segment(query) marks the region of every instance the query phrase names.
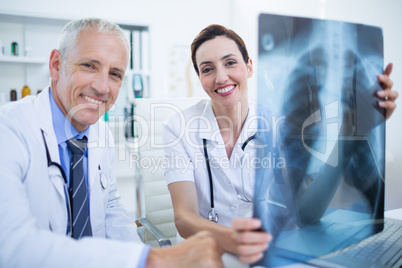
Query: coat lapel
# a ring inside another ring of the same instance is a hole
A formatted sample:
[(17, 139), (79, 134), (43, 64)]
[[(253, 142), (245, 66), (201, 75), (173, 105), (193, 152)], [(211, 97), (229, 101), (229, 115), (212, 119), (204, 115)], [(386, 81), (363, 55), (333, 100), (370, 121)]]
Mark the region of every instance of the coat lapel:
[[(52, 113), (50, 105), (49, 96), (49, 92), (50, 88), (48, 87), (40, 93), (37, 97), (34, 102), (36, 114), (43, 116), (38, 117), (39, 128), (43, 131), (46, 142), (49, 152), (52, 161), (60, 164), (60, 160), (57, 140), (56, 136), (54, 132), (52, 121)], [(59, 169), (55, 167), (52, 167), (48, 169), (49, 171), (49, 177), (57, 191), (64, 199), (64, 185), (63, 187), (64, 180)]]
[[(207, 147), (208, 155), (212, 164), (213, 162), (215, 167), (220, 167), (220, 170), (214, 170), (219, 174), (223, 174), (228, 178), (234, 177), (230, 168), (230, 163), (228, 158), (226, 152), (223, 140), (212, 108), (211, 101), (209, 100), (206, 105), (199, 121), (198, 131), (201, 144), (203, 144), (203, 139), (207, 139)], [(238, 156), (231, 160), (230, 161), (240, 161), (241, 158), (244, 157), (245, 153), (241, 148), (244, 143), (248, 138), (256, 133), (258, 127), (256, 109), (255, 105), (251, 103), (249, 106), (249, 112), (240, 135), (238, 139), (235, 147), (231, 155), (237, 154)], [(253, 147), (254, 141), (250, 141), (246, 148), (249, 149)], [(203, 147), (202, 152), (204, 153)]]
[[(211, 169), (213, 169), (215, 174), (217, 173), (223, 173), (228, 179), (230, 176), (230, 169), (226, 168), (229, 161), (227, 157), (226, 151), (216, 118), (214, 114), (210, 100), (206, 103), (204, 110), (201, 115), (199, 122), (198, 130), (201, 147), (203, 144), (203, 138), (206, 142), (208, 156), (210, 160), (211, 165)], [(204, 156), (204, 151), (203, 147), (201, 149)]]

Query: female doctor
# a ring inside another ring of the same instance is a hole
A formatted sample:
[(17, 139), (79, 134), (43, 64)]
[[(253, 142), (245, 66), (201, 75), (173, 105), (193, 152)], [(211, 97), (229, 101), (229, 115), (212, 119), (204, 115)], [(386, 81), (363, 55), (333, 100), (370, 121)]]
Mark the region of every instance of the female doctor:
[[(243, 40), (234, 32), (219, 25), (210, 25), (201, 31), (191, 44), (192, 59), (195, 70), (199, 77), (202, 87), (211, 99), (202, 101), (178, 114), (174, 114), (164, 122), (164, 135), (165, 155), (169, 161), (165, 174), (173, 203), (175, 223), (179, 233), (184, 239), (201, 230), (210, 230), (224, 250), (231, 253), (238, 254), (244, 250), (234, 232), (231, 224), (233, 219), (239, 217), (252, 217), (252, 209), (254, 178), (252, 171), (254, 135), (257, 129), (257, 107), (248, 101), (247, 92), (247, 79), (253, 75), (253, 67)], [(383, 75), (378, 78), (383, 84), (382, 98), (388, 96), (388, 101), (379, 104), (387, 110), (387, 118), (395, 108), (396, 92), (391, 91), (392, 81), (388, 78), (393, 65), (389, 65)], [(249, 244), (261, 248), (270, 235), (260, 232), (251, 232)]]

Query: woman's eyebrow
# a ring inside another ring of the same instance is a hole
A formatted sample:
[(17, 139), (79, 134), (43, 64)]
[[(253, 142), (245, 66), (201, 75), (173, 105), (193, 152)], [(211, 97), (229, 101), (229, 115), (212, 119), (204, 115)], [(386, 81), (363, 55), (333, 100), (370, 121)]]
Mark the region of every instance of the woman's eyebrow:
[(231, 53), (229, 54), (228, 54), (222, 57), (221, 60), (223, 60), (232, 56), (236, 56), (237, 55)]
[[(229, 54), (228, 54), (222, 57), (221, 60), (225, 60), (227, 58), (234, 56), (236, 57), (236, 55), (231, 53)], [(201, 66), (205, 64), (209, 64), (213, 62), (210, 61), (204, 61), (200, 63), (199, 66)]]
[(199, 66), (201, 66), (206, 64), (210, 64), (213, 62), (209, 61), (204, 61), (200, 63)]

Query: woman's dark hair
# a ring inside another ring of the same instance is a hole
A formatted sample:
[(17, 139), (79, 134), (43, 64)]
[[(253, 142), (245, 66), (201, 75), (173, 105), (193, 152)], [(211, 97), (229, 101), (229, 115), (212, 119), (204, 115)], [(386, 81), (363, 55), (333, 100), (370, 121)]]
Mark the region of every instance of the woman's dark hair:
[(246, 64), (248, 63), (249, 58), (247, 49), (245, 44), (241, 37), (233, 31), (224, 27), (223, 25), (212, 24), (203, 29), (200, 33), (196, 36), (191, 45), (191, 56), (194, 68), (199, 77), (199, 71), (197, 66), (196, 57), (196, 52), (201, 45), (205, 42), (213, 39), (219, 36), (224, 36), (234, 41), (237, 45), (239, 49)]

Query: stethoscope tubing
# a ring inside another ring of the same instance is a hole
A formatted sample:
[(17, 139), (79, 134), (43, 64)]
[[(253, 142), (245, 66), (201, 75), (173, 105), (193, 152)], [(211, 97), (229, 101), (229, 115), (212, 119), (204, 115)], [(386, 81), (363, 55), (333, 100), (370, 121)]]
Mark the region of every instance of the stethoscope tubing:
[[(211, 211), (209, 216), (211, 221), (217, 222), (217, 219), (218, 215), (215, 211), (214, 202), (214, 197), (213, 184), (212, 175), (211, 171), (209, 158), (207, 150), (206, 139), (203, 139), (203, 141), (204, 157), (206, 162), (210, 186), (210, 199)], [(241, 148), (244, 151), (246, 147), (250, 141), (256, 138), (256, 133), (248, 138), (247, 139), (243, 144)], [(245, 199), (241, 198), (242, 201), (247, 202), (252, 202), (245, 194), (243, 174), (241, 176), (243, 188), (243, 193), (245, 197)], [(212, 218), (211, 220), (211, 216), (212, 214)]]
[(210, 164), (207, 149), (206, 143), (206, 139), (203, 139), (204, 150), (204, 154), (207, 166), (208, 173), (210, 186), (210, 199), (211, 209), (214, 209), (214, 201), (213, 184), (211, 171)]

